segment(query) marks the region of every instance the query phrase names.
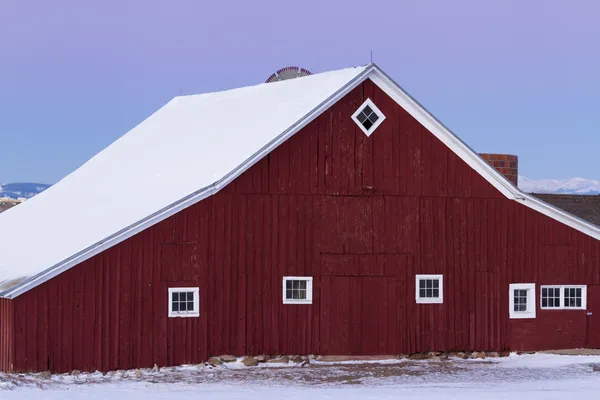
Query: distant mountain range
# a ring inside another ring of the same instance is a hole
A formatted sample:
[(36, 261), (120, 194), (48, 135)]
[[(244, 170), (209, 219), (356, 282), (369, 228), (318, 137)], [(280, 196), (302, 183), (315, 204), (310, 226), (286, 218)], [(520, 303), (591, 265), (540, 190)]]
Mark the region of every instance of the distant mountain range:
[(562, 180), (544, 179), (535, 180), (524, 176), (519, 176), (519, 188), (525, 192), (530, 193), (544, 193), (567, 194), (596, 195), (600, 195), (600, 180), (594, 180), (576, 177)]
[[(523, 176), (519, 176), (519, 188), (525, 192), (530, 193), (546, 193), (569, 194), (577, 194), (596, 195), (600, 194), (600, 180), (595, 180), (580, 178), (571, 178), (562, 180), (546, 179), (533, 179)], [(51, 186), (47, 184), (31, 183), (9, 183), (7, 184), (0, 184), (0, 199), (5, 198), (16, 200), (21, 199), (28, 199), (38, 194)]]
[(0, 184), (0, 198), (5, 198), (17, 200), (18, 199), (27, 199), (32, 197), (38, 194), (46, 189), (51, 186), (47, 184), (31, 183), (9, 183), (7, 184)]

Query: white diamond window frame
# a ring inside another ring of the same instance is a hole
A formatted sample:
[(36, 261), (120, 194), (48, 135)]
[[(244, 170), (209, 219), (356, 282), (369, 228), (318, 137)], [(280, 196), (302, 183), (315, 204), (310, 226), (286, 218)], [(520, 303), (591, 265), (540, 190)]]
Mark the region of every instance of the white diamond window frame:
[[(374, 103), (369, 97), (357, 110), (352, 116), (352, 118), (365, 135), (370, 136), (381, 124), (386, 118), (384, 114), (381, 111)], [(368, 128), (363, 125), (364, 121), (368, 119), (372, 125)], [(368, 106), (372, 112), (362, 114), (363, 112)], [(376, 122), (372, 122), (372, 116), (373, 114), (377, 116)]]

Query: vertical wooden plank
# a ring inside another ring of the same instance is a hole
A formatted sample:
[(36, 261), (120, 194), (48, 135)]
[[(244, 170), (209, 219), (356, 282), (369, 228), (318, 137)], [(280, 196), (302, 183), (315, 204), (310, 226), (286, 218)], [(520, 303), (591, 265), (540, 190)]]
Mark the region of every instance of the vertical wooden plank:
[[(370, 188), (375, 186), (374, 177), (374, 164), (376, 156), (374, 152), (374, 135), (372, 135), (364, 140), (362, 148), (363, 151), (362, 156), (363, 176), (362, 187)], [(367, 80), (363, 83), (364, 97), (365, 99), (369, 98), (374, 99), (374, 86), (373, 81)]]

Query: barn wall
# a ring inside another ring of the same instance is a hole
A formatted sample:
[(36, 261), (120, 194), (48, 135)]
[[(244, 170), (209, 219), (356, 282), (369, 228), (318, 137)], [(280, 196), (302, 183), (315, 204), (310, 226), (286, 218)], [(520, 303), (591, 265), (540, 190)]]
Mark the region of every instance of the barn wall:
[(13, 314), (12, 301), (8, 299), (0, 299), (0, 371), (11, 371), (13, 362), (13, 350), (14, 352), (13, 337), (14, 328), (13, 325)]
[[(368, 80), (217, 194), (190, 207), (15, 299), (15, 368), (21, 370), (106, 370), (200, 362), (217, 354), (361, 354), (406, 353), (435, 350), (495, 350), (585, 346), (581, 330), (586, 311), (539, 311), (536, 320), (508, 320), (508, 285), (512, 282), (598, 284), (599, 242), (504, 197)], [(200, 287), (200, 318), (167, 318), (167, 289), (176, 286)], [(313, 305), (282, 305), (281, 278), (286, 275), (314, 276)], [(444, 304), (414, 304), (416, 273), (444, 274)], [(368, 96), (388, 117), (371, 137), (365, 136), (349, 117)], [(360, 323), (354, 324), (339, 315), (349, 315)]]

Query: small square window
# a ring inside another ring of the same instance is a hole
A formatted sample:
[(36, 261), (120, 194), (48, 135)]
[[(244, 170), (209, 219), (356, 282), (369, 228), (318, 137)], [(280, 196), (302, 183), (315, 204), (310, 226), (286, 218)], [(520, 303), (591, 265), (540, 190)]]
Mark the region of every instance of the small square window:
[[(509, 284), (509, 312), (510, 318), (535, 318), (536, 312), (535, 298), (534, 294), (535, 292), (535, 284)], [(550, 298), (547, 296), (551, 293), (547, 290), (546, 295), (547, 302)]]
[(352, 116), (352, 118), (355, 122), (366, 135), (370, 136), (381, 123), (385, 120), (385, 116), (383, 114), (375, 105), (370, 99), (367, 99), (356, 111)]
[(564, 302), (563, 304), (564, 308), (575, 309), (586, 309), (586, 292), (587, 288), (584, 286), (564, 286)]
[(283, 277), (283, 304), (312, 304), (312, 277)]
[(169, 317), (199, 317), (199, 288), (195, 287), (189, 288), (169, 288)]
[(443, 303), (443, 275), (416, 275), (416, 303)]

